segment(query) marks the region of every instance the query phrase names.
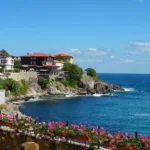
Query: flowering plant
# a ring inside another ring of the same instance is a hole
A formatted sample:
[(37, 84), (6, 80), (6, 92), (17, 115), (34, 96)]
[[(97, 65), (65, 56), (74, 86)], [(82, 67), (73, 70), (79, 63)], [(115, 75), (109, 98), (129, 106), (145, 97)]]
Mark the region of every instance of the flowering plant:
[(54, 140), (58, 143), (60, 141), (57, 139), (61, 138), (61, 142), (67, 142), (67, 139), (76, 139), (72, 137), (78, 136), (79, 137), (84, 137), (84, 141), (90, 145), (90, 147), (107, 144), (107, 147), (111, 150), (119, 149), (120, 147), (125, 146), (128, 148), (133, 149), (137, 149), (141, 147), (149, 148), (150, 144), (150, 136), (146, 136), (140, 135), (136, 137), (134, 135), (126, 133), (124, 134), (119, 131), (111, 134), (107, 132), (102, 128), (90, 126), (82, 125), (83, 124), (77, 125), (72, 124), (69, 126), (67, 126), (66, 123), (60, 122), (52, 122), (44, 123), (46, 122), (35, 123), (35, 119), (34, 121), (31, 117), (21, 117), (15, 120), (12, 116), (4, 114), (0, 114), (0, 121), (7, 123), (8, 123), (11, 128), (15, 128), (19, 132), (30, 135), (34, 136), (39, 139)]

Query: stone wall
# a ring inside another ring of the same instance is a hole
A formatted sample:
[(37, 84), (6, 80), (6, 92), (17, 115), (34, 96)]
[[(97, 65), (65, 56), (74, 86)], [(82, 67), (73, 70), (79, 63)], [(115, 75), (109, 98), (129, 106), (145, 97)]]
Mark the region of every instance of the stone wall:
[(34, 137), (23, 135), (18, 136), (13, 132), (11, 132), (0, 130), (0, 150), (23, 150), (21, 146), (24, 142), (37, 142), (35, 143), (39, 144), (40, 150), (84, 150), (87, 148), (84, 148), (78, 145), (76, 145), (65, 143), (61, 144), (57, 144), (53, 141), (46, 141), (45, 139), (45, 141), (38, 139), (37, 139)]
[(19, 80), (23, 79), (25, 80), (28, 81), (32, 78), (33, 79), (37, 79), (37, 75), (38, 77), (37, 72), (31, 71), (28, 72), (23, 72), (15, 73), (11, 73), (9, 77), (7, 78), (11, 78), (17, 81), (21, 81)]

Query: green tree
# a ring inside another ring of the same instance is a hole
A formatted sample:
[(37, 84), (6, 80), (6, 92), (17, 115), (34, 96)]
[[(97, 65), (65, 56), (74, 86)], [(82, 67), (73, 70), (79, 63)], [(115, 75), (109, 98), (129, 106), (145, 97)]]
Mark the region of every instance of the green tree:
[(18, 60), (14, 60), (14, 67), (17, 68), (21, 68), (22, 65), (20, 61)]
[(96, 77), (96, 71), (92, 68), (88, 68), (85, 70), (87, 74), (88, 75), (92, 77)]
[(8, 54), (8, 53), (5, 49), (1, 49), (0, 52), (0, 53), (4, 54)]
[(56, 60), (60, 61), (67, 62), (69, 61), (67, 57), (60, 56), (56, 56), (55, 59)]
[(69, 83), (69, 85), (76, 88), (77, 86), (78, 81), (81, 79), (83, 72), (81, 68), (77, 65), (69, 63), (65, 63), (63, 69), (63, 70), (69, 72), (66, 74), (68, 74), (66, 78), (67, 83)]
[(48, 84), (49, 84), (49, 79), (45, 79), (44, 77), (38, 77), (38, 83), (41, 87), (42, 89), (46, 89)]

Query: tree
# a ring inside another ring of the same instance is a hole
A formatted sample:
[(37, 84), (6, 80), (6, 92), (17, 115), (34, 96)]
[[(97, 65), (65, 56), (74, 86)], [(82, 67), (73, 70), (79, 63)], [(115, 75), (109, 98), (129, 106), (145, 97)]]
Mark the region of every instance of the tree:
[(68, 76), (67, 74), (66, 80), (68, 81), (69, 85), (73, 87), (77, 87), (77, 84), (80, 79), (81, 79), (83, 72), (81, 68), (77, 65), (69, 63), (65, 63), (63, 69), (64, 71), (68, 71)]
[(47, 79), (43, 77), (38, 77), (38, 83), (41, 87), (42, 89), (46, 89), (49, 83), (49, 79)]
[(0, 52), (0, 53), (4, 54), (8, 54), (8, 53), (5, 49), (1, 49)]
[(55, 59), (56, 60), (60, 61), (67, 62), (69, 61), (67, 57), (60, 56), (56, 56)]
[(21, 68), (22, 65), (20, 61), (18, 60), (14, 60), (14, 67), (17, 68)]
[(96, 77), (96, 71), (92, 68), (87, 68), (85, 71), (88, 73), (86, 74), (92, 77)]

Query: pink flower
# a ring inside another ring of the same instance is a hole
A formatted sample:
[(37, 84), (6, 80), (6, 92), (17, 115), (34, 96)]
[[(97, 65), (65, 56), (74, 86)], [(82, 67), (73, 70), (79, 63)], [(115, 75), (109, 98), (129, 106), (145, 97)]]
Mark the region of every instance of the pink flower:
[(62, 142), (66, 142), (66, 138), (64, 137), (62, 137)]

